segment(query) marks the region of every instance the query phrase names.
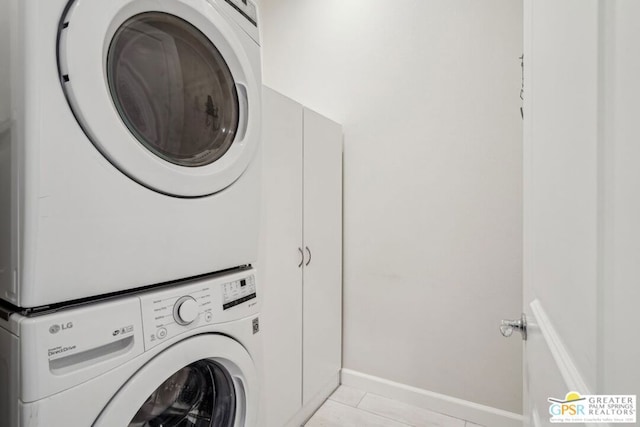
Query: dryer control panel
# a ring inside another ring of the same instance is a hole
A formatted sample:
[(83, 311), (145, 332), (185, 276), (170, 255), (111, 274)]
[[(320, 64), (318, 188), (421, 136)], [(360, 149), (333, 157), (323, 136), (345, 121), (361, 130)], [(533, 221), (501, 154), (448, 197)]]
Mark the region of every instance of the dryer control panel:
[(140, 296), (140, 301), (142, 313), (145, 348), (147, 350), (174, 337), (192, 329), (217, 323), (228, 322), (256, 314), (258, 310), (258, 298), (254, 269), (223, 276), (200, 279), (189, 281), (184, 284), (149, 292)]

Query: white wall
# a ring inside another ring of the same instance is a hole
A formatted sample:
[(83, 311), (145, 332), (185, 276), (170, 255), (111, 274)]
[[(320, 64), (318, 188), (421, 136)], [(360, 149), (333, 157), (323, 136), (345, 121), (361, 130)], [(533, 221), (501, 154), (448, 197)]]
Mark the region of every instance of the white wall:
[(520, 55), (522, 51), (522, 3), (517, 0), (397, 0), (392, 2), (377, 0), (261, 0), (264, 83), (345, 125), (344, 211), (344, 367), (424, 389), (515, 412), (521, 411), (521, 340), (504, 340), (496, 328), (502, 317), (519, 317), (521, 306), (521, 182)]

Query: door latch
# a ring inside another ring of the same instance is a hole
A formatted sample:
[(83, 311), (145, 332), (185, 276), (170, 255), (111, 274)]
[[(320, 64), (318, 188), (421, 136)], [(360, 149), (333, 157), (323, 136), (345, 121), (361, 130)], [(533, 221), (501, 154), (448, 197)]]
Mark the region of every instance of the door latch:
[(522, 336), (522, 340), (527, 340), (527, 321), (524, 312), (519, 320), (507, 320), (505, 319), (501, 321), (500, 330), (501, 334), (505, 337), (510, 337), (513, 333), (514, 329), (520, 332)]

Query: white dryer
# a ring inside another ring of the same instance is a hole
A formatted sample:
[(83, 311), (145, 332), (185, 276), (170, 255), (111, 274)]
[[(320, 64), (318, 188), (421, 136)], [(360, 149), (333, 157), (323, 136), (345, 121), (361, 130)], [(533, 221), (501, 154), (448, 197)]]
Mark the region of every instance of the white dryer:
[(22, 308), (40, 307), (167, 282), (251, 264), (256, 260), (258, 234), (261, 65), (255, 4), (250, 0), (0, 0), (0, 251), (0, 298)]
[(254, 270), (245, 270), (234, 274), (197, 279), (178, 287), (169, 287), (31, 317), (1, 312), (6, 320), (0, 320), (0, 427), (153, 427), (258, 427), (260, 354), (259, 307)]

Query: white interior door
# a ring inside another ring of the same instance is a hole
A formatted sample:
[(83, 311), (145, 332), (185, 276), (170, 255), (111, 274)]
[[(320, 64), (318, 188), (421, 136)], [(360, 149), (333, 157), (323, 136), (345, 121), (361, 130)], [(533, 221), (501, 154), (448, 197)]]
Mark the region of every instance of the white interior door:
[(332, 381), (337, 384), (341, 364), (342, 314), (342, 129), (340, 125), (312, 111), (304, 109), (304, 248), (306, 256), (303, 279), (303, 357), (303, 404), (308, 403)]
[(569, 391), (584, 394), (640, 394), (640, 372), (636, 362), (640, 354), (639, 345), (619, 329), (622, 324), (640, 324), (639, 310), (633, 308), (640, 299), (637, 283), (640, 271), (640, 191), (640, 132), (638, 128), (640, 87), (636, 77), (640, 74), (640, 34), (637, 23), (640, 18), (640, 6), (631, 0), (613, 1), (583, 0), (525, 0), (524, 17), (525, 104), (524, 147), (524, 310), (529, 322), (524, 355), (524, 411), (529, 425), (550, 425), (549, 398), (564, 399)]
[(525, 409), (531, 413), (535, 425), (548, 425), (548, 397), (562, 399), (570, 390), (586, 395), (595, 385), (597, 342), (598, 185), (598, 49), (597, 37), (598, 0), (570, 0), (559, 2), (548, 0), (526, 0), (525, 5), (525, 60), (524, 211), (524, 311), (529, 320), (529, 336), (525, 346)]
[(303, 150), (302, 146), (303, 130), (302, 106), (265, 86), (263, 94), (264, 121), (263, 134), (263, 158), (264, 162), (261, 243), (258, 273), (264, 286), (264, 292), (261, 322), (264, 342), (264, 382), (266, 427), (281, 427), (300, 409), (302, 402), (302, 254), (302, 210)]

